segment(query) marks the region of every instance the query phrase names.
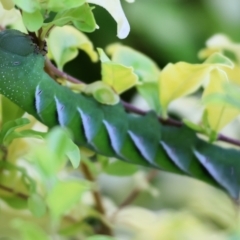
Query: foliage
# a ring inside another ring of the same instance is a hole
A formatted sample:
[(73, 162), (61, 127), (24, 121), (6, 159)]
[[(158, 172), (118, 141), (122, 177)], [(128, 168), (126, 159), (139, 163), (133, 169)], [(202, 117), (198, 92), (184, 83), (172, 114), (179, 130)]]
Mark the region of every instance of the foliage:
[[(54, 237), (61, 239), (69, 239), (73, 236), (77, 239), (100, 240), (123, 239), (126, 234), (129, 239), (160, 239), (183, 239), (195, 235), (202, 239), (209, 239), (209, 235), (216, 234), (210, 239), (223, 239), (238, 238), (240, 234), (238, 230), (239, 221), (235, 221), (234, 215), (237, 210), (233, 209), (230, 199), (214, 187), (224, 189), (234, 201), (239, 201), (240, 175), (239, 150), (221, 146), (217, 140), (225, 139), (220, 132), (239, 115), (240, 67), (239, 63), (240, 45), (221, 35), (217, 35), (208, 40), (206, 48), (200, 51), (199, 56), (204, 62), (194, 64), (185, 62), (169, 63), (161, 70), (154, 61), (145, 55), (127, 46), (119, 44), (111, 44), (104, 50), (100, 48), (95, 50), (91, 41), (83, 32), (92, 32), (98, 28), (94, 15), (93, 4), (103, 7), (107, 10), (117, 23), (117, 37), (124, 38), (128, 35), (130, 29), (119, 0), (85, 0), (57, 1), (21, 0), (1, 1), (6, 13), (1, 21), (1, 27), (12, 27), (29, 32), (34, 32), (40, 43), (46, 38), (49, 48), (48, 57), (56, 63), (58, 70), (50, 65), (49, 73), (57, 77), (57, 81), (77, 92), (93, 95), (96, 100), (103, 104), (114, 105), (120, 102), (120, 95), (129, 89), (135, 87), (150, 109), (155, 111), (161, 119), (161, 162), (146, 164), (164, 170), (187, 175), (204, 181), (215, 187), (206, 186), (199, 182), (195, 183), (196, 191), (186, 193), (189, 197), (189, 202), (185, 203), (189, 210), (176, 213), (169, 211), (154, 212), (138, 207), (123, 208), (128, 204), (128, 200), (121, 202), (122, 197), (117, 195), (117, 188), (114, 183), (116, 176), (121, 176), (121, 183), (115, 183), (137, 194), (141, 191), (152, 196), (159, 195), (158, 188), (151, 185), (152, 172), (142, 167), (95, 154), (87, 149), (79, 148), (74, 144), (69, 131), (58, 127), (48, 130), (35, 119), (25, 113), (22, 119), (23, 111), (3, 96), (1, 98), (1, 130), (0, 135), (1, 151), (0, 204), (4, 218), (0, 218), (0, 223), (7, 226), (3, 236), (14, 238), (20, 234), (22, 239), (50, 239)], [(62, 72), (66, 64), (76, 57), (79, 49), (85, 52), (93, 62), (101, 60), (101, 80), (91, 84), (69, 83), (67, 75)], [(181, 118), (183, 123), (171, 121), (171, 107), (181, 99), (192, 98), (197, 99), (197, 104), (203, 106), (198, 121), (192, 120), (190, 115)], [(119, 209), (110, 198), (100, 194), (96, 179), (111, 181), (116, 194), (116, 202), (120, 204)], [(163, 188), (163, 192), (172, 191), (172, 203), (178, 194), (178, 182), (182, 184), (187, 192), (188, 187), (194, 190), (193, 181), (180, 178), (173, 182), (169, 181), (167, 190)], [(219, 226), (219, 229), (228, 229), (224, 232), (214, 232), (215, 228), (203, 224), (197, 217), (198, 215)], [(207, 199), (220, 199), (213, 211)], [(196, 192), (200, 189), (207, 189), (208, 193), (205, 199)], [(147, 126), (141, 132), (150, 130), (150, 117)], [(146, 142), (146, 146), (151, 147), (151, 142)], [(164, 181), (169, 177), (163, 177), (160, 182)], [(175, 228), (176, 234), (169, 230)], [(16, 25), (21, 19), (22, 25)], [(106, 209), (101, 208), (103, 202)], [(135, 109), (125, 107), (130, 111)]]

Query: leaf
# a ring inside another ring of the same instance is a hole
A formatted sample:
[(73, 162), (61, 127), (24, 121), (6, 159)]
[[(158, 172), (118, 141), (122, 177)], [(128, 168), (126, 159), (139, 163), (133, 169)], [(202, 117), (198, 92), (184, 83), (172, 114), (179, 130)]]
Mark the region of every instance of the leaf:
[(111, 15), (117, 23), (118, 24), (117, 31), (117, 36), (121, 39), (126, 38), (130, 31), (130, 26), (126, 18), (121, 5), (120, 0), (87, 0), (87, 2), (95, 4), (100, 6), (106, 9)]
[(100, 235), (96, 235), (86, 238), (86, 240), (116, 240), (116, 238), (108, 237), (110, 236)]
[(69, 9), (78, 7), (84, 4), (85, 2), (85, 0), (60, 0), (62, 1), (56, 0), (50, 0), (47, 5), (47, 9), (50, 10), (54, 12), (60, 12), (58, 11)]
[(89, 84), (85, 87), (84, 91), (86, 94), (90, 94), (99, 102), (103, 104), (112, 105), (118, 104), (120, 100), (119, 95), (116, 94), (110, 87), (110, 86), (105, 83), (101, 81), (97, 81), (90, 84)]
[(97, 53), (94, 51), (93, 46), (89, 39), (83, 34), (71, 26), (66, 26), (62, 27), (55, 27), (50, 33), (48, 40), (48, 47), (49, 45), (51, 55), (57, 64), (57, 65), (61, 70), (65, 64), (70, 61), (76, 57), (78, 53), (78, 49), (80, 49), (86, 52), (94, 63), (95, 62), (99, 59), (98, 58)]
[(21, 9), (26, 12), (31, 13), (35, 12), (38, 9), (40, 9), (40, 5), (38, 0), (13, 0), (14, 3)]
[(2, 109), (2, 125), (3, 125), (9, 121), (11, 121), (21, 117), (24, 113), (26, 111), (22, 110), (22, 109), (7, 98), (2, 95), (1, 97)]
[(4, 139), (4, 145), (9, 145), (14, 139), (19, 138), (34, 138), (43, 139), (46, 134), (47, 133), (41, 132), (40, 132), (33, 130), (29, 129), (31, 130), (25, 130), (18, 132), (14, 131), (9, 134)]
[[(5, 10), (1, 5), (0, 3), (0, 18), (1, 26), (5, 28), (6, 26), (11, 25), (21, 20), (21, 16), (18, 10), (14, 8), (13, 8), (10, 10)], [(9, 7), (11, 7), (11, 0), (6, 0), (7, 4), (10, 3)]]
[(127, 46), (125, 46), (118, 44), (112, 44), (107, 47), (107, 52), (112, 58), (112, 62), (116, 62), (128, 67), (132, 67), (134, 69), (134, 73), (138, 76), (140, 82), (146, 83), (147, 82), (157, 82), (159, 78), (160, 70), (155, 62), (145, 55)]
[(89, 189), (89, 185), (85, 182), (76, 181), (72, 180), (73, 181), (58, 182), (55, 186), (51, 191), (47, 197), (47, 203), (52, 214), (54, 218), (58, 218), (63, 214), (69, 210), (71, 209), (71, 207), (79, 201), (82, 194)]
[[(201, 64), (190, 64), (181, 62), (174, 64), (168, 64), (162, 71), (160, 75), (159, 84), (159, 90), (160, 102), (163, 109), (163, 114), (165, 118), (167, 115), (167, 108), (170, 102), (176, 99), (190, 94), (197, 90), (201, 86), (205, 80), (209, 79), (211, 82), (211, 74), (213, 69), (225, 67), (232, 68), (233, 64), (226, 57), (219, 53), (215, 53), (209, 57), (209, 58), (205, 63)], [(165, 90), (168, 89), (168, 91)]]
[(10, 121), (4, 124), (0, 133), (0, 142), (3, 143), (8, 136), (17, 128), (21, 127), (31, 122), (27, 119), (25, 118), (21, 118), (19, 119), (15, 119), (17, 120)]
[(155, 111), (159, 116), (161, 113), (161, 108), (162, 110), (159, 99), (158, 83), (154, 82), (147, 82), (145, 83), (137, 86), (137, 89), (140, 95), (145, 99), (149, 106), (152, 110), (156, 110)]
[(20, 236), (22, 236), (22, 239), (27, 240), (50, 240), (50, 239), (44, 231), (37, 225), (33, 223), (27, 222), (24, 221), (19, 219), (14, 219), (12, 223), (13, 227), (19, 231), (20, 232)]
[(61, 159), (67, 156), (69, 157), (72, 164), (73, 164), (74, 168), (77, 168), (80, 162), (80, 152), (78, 146), (75, 144), (73, 142), (69, 136), (69, 133), (65, 130), (58, 127), (55, 127), (47, 136), (47, 144), (51, 152), (56, 154), (56, 159)]
[(42, 217), (46, 212), (46, 205), (43, 199), (37, 194), (35, 193), (31, 195), (28, 199), (28, 207), (29, 209), (35, 217)]
[(98, 50), (102, 64), (101, 65), (102, 82), (106, 83), (114, 89), (116, 93), (120, 94), (125, 91), (132, 87), (138, 83), (138, 79), (137, 75), (133, 72), (133, 68), (131, 67), (127, 67), (118, 63), (116, 63), (109, 61), (102, 49), (98, 49)]
[(14, 8), (14, 2), (11, 0), (1, 0), (2, 5), (5, 10), (10, 10)]
[[(230, 106), (223, 102), (222, 103), (218, 102), (206, 102), (206, 99), (205, 101), (205, 111), (207, 114), (207, 119), (209, 126), (213, 131), (218, 132), (230, 122), (237, 117), (240, 113), (240, 109), (235, 108)], [(226, 73), (220, 70), (217, 69), (212, 71), (211, 76), (211, 80), (205, 89), (203, 95), (203, 101), (209, 96), (213, 94), (220, 93), (224, 93), (225, 91), (225, 87), (224, 87), (228, 81), (228, 77), (227, 77)]]
[(78, 146), (74, 144), (69, 136), (69, 134), (66, 130), (59, 127), (55, 127), (47, 134), (46, 141), (45, 145), (38, 146), (33, 149), (33, 155), (36, 160), (37, 165), (40, 172), (44, 177), (44, 178), (48, 178), (55, 177), (56, 173), (65, 165), (67, 161), (67, 156), (72, 164), (74, 168), (78, 167), (80, 160), (80, 152)]
[(96, 29), (96, 25), (94, 17), (91, 9), (88, 4), (86, 4), (86, 3), (79, 7), (61, 11), (59, 12), (55, 15), (53, 20), (44, 24), (43, 29), (43, 33), (42, 31), (41, 37), (44, 38), (50, 30), (52, 28), (55, 26), (63, 26), (71, 23), (79, 30), (85, 32), (91, 32), (95, 30)]
[(39, 9), (34, 12), (30, 12), (30, 13), (23, 11), (22, 15), (23, 19), (23, 22), (27, 29), (32, 32), (38, 31), (42, 26), (43, 24), (43, 20), (44, 20), (42, 15)]

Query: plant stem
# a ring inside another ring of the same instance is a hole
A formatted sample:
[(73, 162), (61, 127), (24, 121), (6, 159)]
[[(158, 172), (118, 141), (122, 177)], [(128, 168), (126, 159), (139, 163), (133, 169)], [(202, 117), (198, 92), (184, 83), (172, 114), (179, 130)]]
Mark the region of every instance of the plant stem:
[[(105, 214), (105, 210), (102, 201), (101, 196), (98, 190), (92, 190), (92, 195), (95, 202), (96, 210), (104, 216)], [(85, 163), (81, 162), (80, 165), (80, 167), (86, 179), (92, 182), (95, 182), (95, 179), (91, 173), (88, 167)], [(112, 232), (109, 226), (102, 222), (101, 231), (100, 229), (99, 233), (111, 236), (113, 236)]]
[[(142, 191), (142, 189), (140, 188), (135, 188), (123, 201), (119, 206), (118, 209), (118, 211), (126, 206), (127, 206), (133, 202), (139, 195)], [(157, 170), (152, 170), (147, 174), (146, 179), (146, 180), (149, 184), (159, 173), (159, 171)]]
[(25, 194), (20, 192), (17, 192), (13, 189), (5, 186), (1, 184), (0, 185), (0, 189), (1, 189), (8, 192), (13, 194), (17, 196), (22, 199), (26, 200), (30, 197), (29, 196)]
[[(71, 82), (76, 83), (83, 83), (83, 82), (60, 70), (53, 65), (49, 59), (46, 59), (46, 67), (47, 71), (51, 76), (55, 75), (55, 76), (64, 78)], [(122, 101), (122, 103), (126, 110), (130, 112), (135, 113), (139, 115), (144, 115), (148, 112), (143, 110), (142, 110), (126, 102)], [(168, 119), (164, 119), (160, 117), (158, 117), (159, 120), (162, 124), (172, 126), (179, 127), (183, 126), (183, 123), (179, 121), (169, 118)], [(240, 147), (240, 140), (233, 139), (222, 134), (219, 134), (217, 140), (232, 144)]]
[(63, 78), (73, 83), (83, 83), (82, 81), (58, 69), (50, 60), (46, 58), (46, 61), (45, 65), (47, 73), (49, 73), (50, 76), (54, 76), (55, 74), (55, 76)]

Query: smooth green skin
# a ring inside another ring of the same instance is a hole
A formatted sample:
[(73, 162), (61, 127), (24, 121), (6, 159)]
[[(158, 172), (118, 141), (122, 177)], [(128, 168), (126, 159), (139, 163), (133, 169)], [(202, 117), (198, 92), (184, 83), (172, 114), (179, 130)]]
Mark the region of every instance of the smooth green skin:
[[(151, 112), (144, 116), (133, 116), (126, 113), (123, 107), (120, 103), (113, 106), (104, 105), (98, 102), (91, 97), (75, 93), (65, 87), (59, 85), (43, 71), (44, 58), (41, 54), (37, 52), (30, 38), (26, 35), (14, 30), (6, 30), (0, 33), (0, 93), (4, 95), (50, 128), (59, 125), (69, 128), (72, 132), (76, 143), (89, 148), (103, 155), (120, 159), (132, 163), (164, 170), (170, 172), (187, 175), (204, 181), (212, 185), (223, 188), (229, 192), (232, 197), (239, 198), (240, 174), (239, 151), (222, 149), (207, 143), (197, 138), (195, 132), (185, 127), (178, 128), (162, 126), (159, 122), (155, 113)], [(229, 160), (224, 156), (228, 156)]]

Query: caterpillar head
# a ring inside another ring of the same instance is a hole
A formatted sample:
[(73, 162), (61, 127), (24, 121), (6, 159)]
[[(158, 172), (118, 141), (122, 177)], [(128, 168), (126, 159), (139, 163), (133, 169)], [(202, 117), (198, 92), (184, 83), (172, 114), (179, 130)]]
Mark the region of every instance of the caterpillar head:
[(32, 53), (36, 51), (36, 47), (31, 38), (27, 35), (17, 30), (7, 30), (0, 32), (0, 49), (5, 52), (7, 52), (11, 54), (23, 56), (27, 56)]

